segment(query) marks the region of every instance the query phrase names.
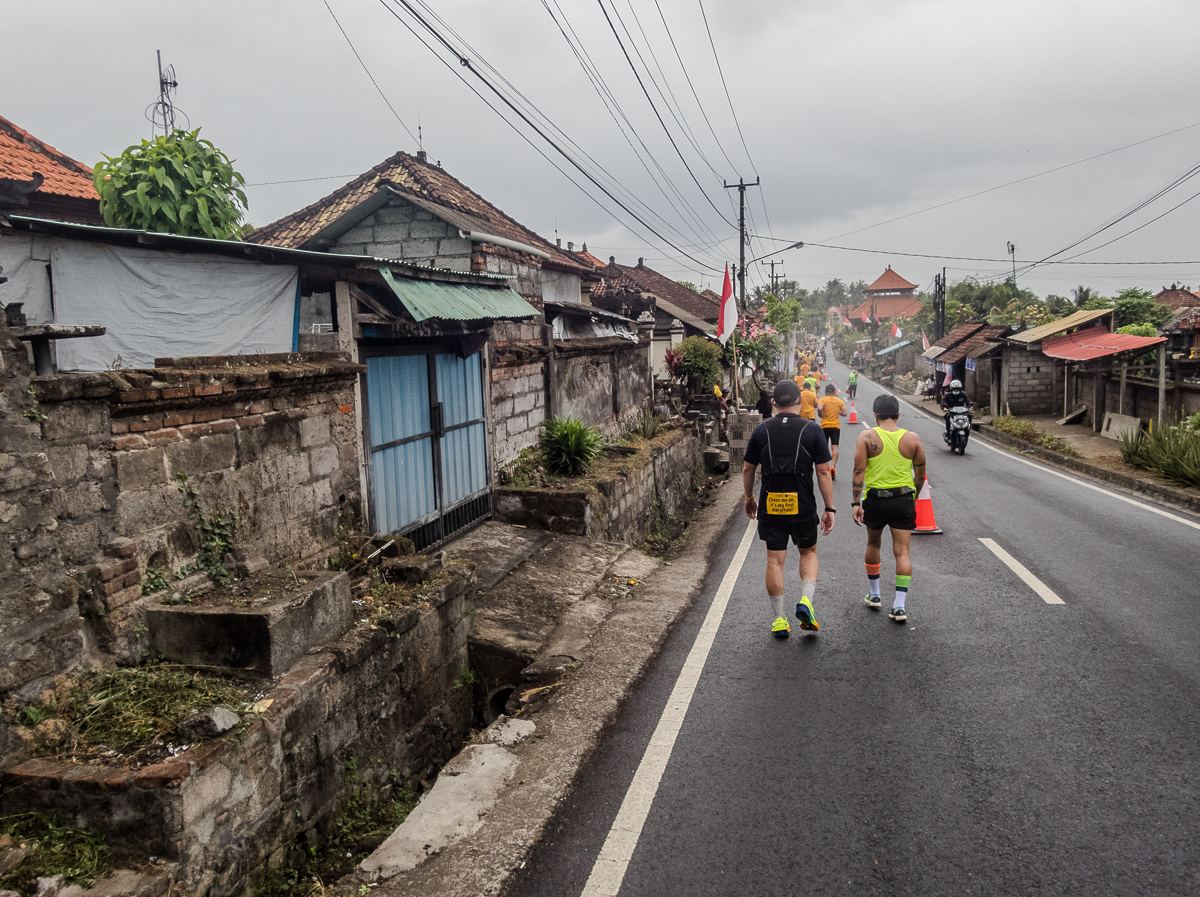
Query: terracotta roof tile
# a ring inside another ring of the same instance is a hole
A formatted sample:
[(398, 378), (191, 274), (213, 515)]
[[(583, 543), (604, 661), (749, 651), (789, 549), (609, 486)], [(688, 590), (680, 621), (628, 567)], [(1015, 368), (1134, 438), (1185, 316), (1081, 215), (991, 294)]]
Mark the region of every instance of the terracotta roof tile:
[(446, 213), (452, 222), (473, 221), (478, 229), (532, 246), (548, 253), (551, 265), (577, 271), (589, 271), (588, 266), (570, 253), (521, 225), (442, 169), (407, 153), (399, 152), (318, 201), (257, 230), (247, 237), (248, 241), (300, 249), (326, 228), (374, 196), (381, 189), (389, 187), (436, 214)]
[(873, 283), (865, 289), (866, 292), (908, 290), (915, 290), (916, 284), (909, 282), (895, 272), (888, 266), (884, 273)]
[(847, 314), (852, 321), (860, 320), (863, 313), (870, 315), (874, 305), (875, 312), (880, 320), (910, 317), (919, 313), (922, 309), (921, 300), (911, 295), (902, 295), (898, 296), (879, 296), (867, 299)]
[(36, 138), (0, 115), (0, 177), (29, 182), (35, 173), (41, 174), (45, 180), (35, 193), (79, 198), (99, 201), (99, 196), (93, 184), (91, 168), (67, 156), (48, 144)]
[(1172, 284), (1172, 288), (1165, 288), (1153, 298), (1158, 303), (1173, 309), (1195, 306), (1200, 298), (1200, 293), (1179, 289)]
[(650, 293), (669, 302), (700, 319), (711, 323), (718, 319), (719, 301), (714, 301), (679, 284), (639, 262), (639, 266), (629, 267), (611, 262), (599, 270), (602, 281), (593, 288), (592, 296), (610, 296), (629, 291)]
[[(998, 344), (998, 341), (1011, 329), (1006, 325), (968, 324), (956, 329), (950, 336), (956, 331), (972, 328), (964, 338), (958, 340), (935, 359), (939, 362), (954, 363), (965, 358), (978, 357), (981, 352)], [(941, 344), (946, 338), (937, 342)]]

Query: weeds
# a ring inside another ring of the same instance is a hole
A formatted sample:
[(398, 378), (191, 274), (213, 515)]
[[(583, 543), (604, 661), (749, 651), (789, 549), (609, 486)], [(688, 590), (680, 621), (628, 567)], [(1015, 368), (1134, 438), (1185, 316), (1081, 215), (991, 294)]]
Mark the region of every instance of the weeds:
[(67, 883), (89, 886), (99, 877), (107, 873), (110, 865), (110, 850), (101, 836), (78, 829), (60, 825), (52, 816), (39, 812), (29, 812), (7, 817), (0, 817), (0, 834), (8, 835), (25, 847), (29, 852), (21, 862), (5, 875), (0, 877), (0, 888), (28, 894), (33, 894), (39, 877), (62, 875)]
[(142, 579), (142, 594), (147, 595), (167, 589), (170, 583), (167, 571), (161, 570), (153, 566), (148, 565)]
[(556, 416), (543, 423), (539, 443), (547, 470), (554, 474), (566, 476), (578, 476), (585, 472), (590, 464), (601, 454), (603, 442), (598, 430), (574, 418)]
[(662, 429), (662, 422), (659, 416), (652, 411), (642, 411), (630, 432), (645, 439), (652, 439), (659, 435)]
[[(187, 473), (178, 473), (177, 478), (177, 487), (184, 496), (184, 505), (188, 518), (199, 535), (200, 551), (195, 564), (189, 566), (204, 571), (214, 582), (227, 585), (234, 578), (225, 565), (225, 557), (233, 547), (236, 533), (237, 513), (222, 514), (214, 513), (206, 517), (201, 506), (199, 489), (190, 482)], [(185, 575), (181, 569), (180, 576)]]
[(460, 671), (459, 676), (453, 681), (453, 688), (457, 690), (463, 687), (470, 688), (474, 686), (477, 680), (477, 676), (475, 672), (468, 667), (464, 666)]
[(991, 424), (998, 429), (1018, 439), (1066, 456), (1077, 457), (1078, 453), (1071, 445), (1050, 434), (1044, 433), (1031, 421), (1014, 417), (1010, 415), (1003, 415), (993, 419)]

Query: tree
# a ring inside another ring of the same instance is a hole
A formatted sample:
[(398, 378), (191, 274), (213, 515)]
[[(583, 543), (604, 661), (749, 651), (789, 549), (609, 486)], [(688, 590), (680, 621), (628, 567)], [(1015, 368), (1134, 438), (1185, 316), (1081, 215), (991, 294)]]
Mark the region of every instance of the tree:
[(700, 336), (692, 336), (683, 340), (676, 349), (681, 357), (679, 376), (686, 379), (693, 390), (707, 390), (719, 383), (722, 371), (721, 367), (722, 347), (708, 338)]
[(791, 373), (796, 349), (796, 331), (801, 322), (804, 311), (801, 301), (795, 298), (780, 299), (768, 293), (765, 297), (766, 313), (765, 317), (772, 329), (785, 336), (786, 342), (782, 361), (785, 373)]
[(110, 226), (184, 235), (226, 239), (240, 239), (240, 223), (247, 211), (247, 200), (242, 188), (245, 178), (232, 167), (232, 161), (209, 141), (198, 137), (199, 130), (174, 129), (170, 134), (129, 147), (118, 157), (106, 157), (94, 168), (94, 182), (101, 199), (101, 212)]
[(682, 281), (676, 281), (677, 284), (690, 290), (697, 293), (702, 292), (694, 282)]
[(1071, 290), (1076, 308), (1082, 308), (1088, 305), (1094, 299), (1099, 298), (1097, 293), (1092, 288), (1081, 285)]
[(1045, 303), (1056, 317), (1060, 317), (1065, 316), (1075, 309), (1072, 302), (1065, 297), (1054, 294), (1046, 295)]

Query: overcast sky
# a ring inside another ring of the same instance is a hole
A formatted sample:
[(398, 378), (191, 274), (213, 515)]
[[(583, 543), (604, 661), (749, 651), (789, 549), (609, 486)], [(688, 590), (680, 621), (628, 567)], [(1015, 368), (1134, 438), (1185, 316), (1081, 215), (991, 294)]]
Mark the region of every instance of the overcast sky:
[[(952, 281), (1011, 273), (1007, 243), (1015, 243), (1018, 281), (1041, 296), (1088, 284), (1108, 296), (1131, 284), (1155, 290), (1174, 281), (1200, 288), (1200, 198), (1071, 265), (1027, 266), (1083, 238), (1200, 164), (1200, 112), (1195, 65), (1200, 6), (1195, 0), (1010, 0), (1000, 3), (952, 0), (702, 0), (741, 134), (735, 125), (696, 0), (425, 0), (443, 21), (435, 27), (473, 62), (446, 65), (401, 24), (417, 25), (396, 0), (327, 0), (399, 118), (445, 169), (527, 227), (629, 265), (639, 258), (671, 277), (719, 287), (720, 268), (737, 258), (736, 193), (721, 182), (762, 179), (747, 195), (754, 235), (748, 259), (800, 241), (880, 251), (846, 251), (808, 246), (776, 255), (778, 272), (812, 289), (832, 278), (872, 281), (889, 265), (925, 290), (944, 265)], [(176, 69), (178, 109), (231, 157), (251, 185), (249, 220), (260, 226), (314, 201), (396, 151), (418, 147), (376, 90), (322, 0), (207, 0), (189, 3), (142, 0), (2, 0), (6, 75), (0, 82), (0, 114), (88, 165), (152, 133), (145, 110), (157, 97), (156, 49)], [(604, 196), (527, 126), (510, 127), (458, 77), (497, 100), (472, 73), (489, 64), (578, 146), (571, 153), (608, 186), (602, 167), (620, 187), (611, 190), (675, 246), (668, 245)], [(1200, 192), (1200, 176), (1185, 182), (1059, 259), (1124, 235)], [(631, 127), (618, 128), (546, 7), (572, 29)], [(605, 20), (608, 10), (640, 72), (691, 173), (674, 150)], [(766, 282), (769, 268), (752, 266), (749, 284)], [(565, 177), (522, 138), (523, 134), (572, 177)], [(1170, 265), (1100, 265), (1094, 262), (1162, 262)]]

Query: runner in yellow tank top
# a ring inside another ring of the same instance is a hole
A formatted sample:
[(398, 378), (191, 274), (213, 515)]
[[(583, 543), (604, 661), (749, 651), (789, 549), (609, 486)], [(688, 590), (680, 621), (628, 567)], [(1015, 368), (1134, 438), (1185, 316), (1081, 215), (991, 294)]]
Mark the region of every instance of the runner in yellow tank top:
[(896, 597), (888, 616), (900, 624), (907, 620), (905, 604), (912, 577), (910, 538), (916, 524), (915, 498), (925, 480), (925, 453), (919, 435), (898, 427), (899, 401), (893, 395), (881, 395), (874, 400), (873, 410), (878, 426), (861, 434), (856, 442), (852, 493), (853, 522), (866, 527), (868, 539), (865, 560), (869, 589), (865, 602), (870, 609), (878, 609), (881, 605), (880, 587), (882, 534), (885, 527), (890, 528), (893, 553), (896, 563)]

